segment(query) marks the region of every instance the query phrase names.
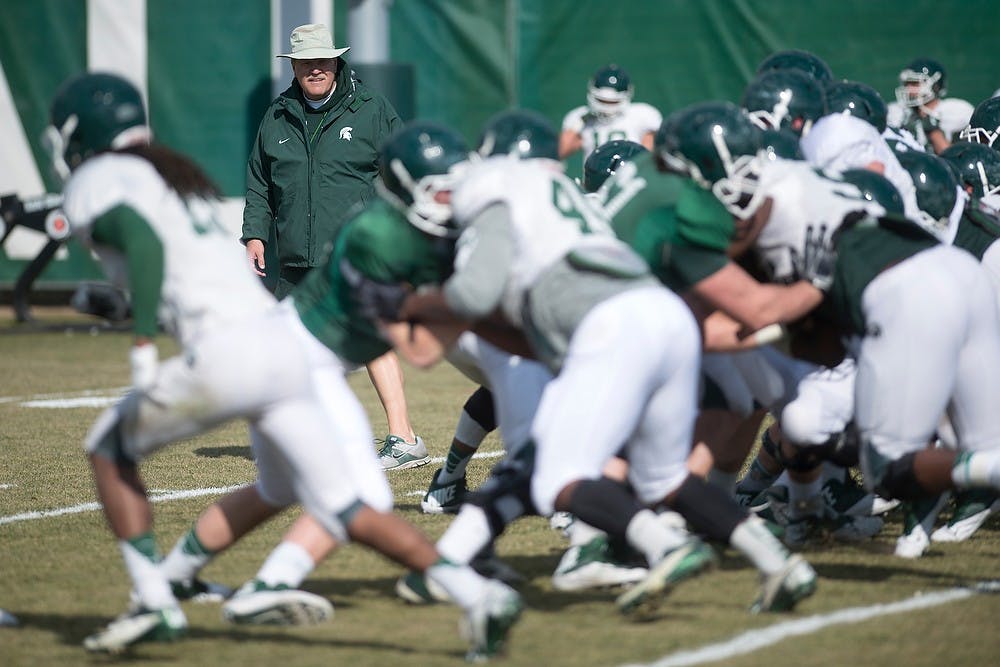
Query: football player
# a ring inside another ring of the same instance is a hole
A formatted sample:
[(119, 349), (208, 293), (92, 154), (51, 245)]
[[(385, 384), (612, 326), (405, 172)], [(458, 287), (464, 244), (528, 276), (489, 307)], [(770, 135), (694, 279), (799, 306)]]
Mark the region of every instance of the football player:
[(939, 156), (952, 165), (958, 174), (960, 182), (968, 194), (995, 212), (1000, 211), (1000, 153), (984, 144), (962, 141), (954, 143)]
[[(974, 259), (962, 250), (942, 245), (921, 228), (870, 205), (858, 205), (859, 189), (847, 184), (828, 181), (793, 162), (765, 161), (751, 156), (747, 163), (738, 141), (729, 142), (728, 125), (720, 117), (703, 119), (692, 113), (688, 122), (677, 124), (676, 157), (692, 171), (704, 171), (706, 164), (721, 162), (722, 177), (713, 181), (713, 189), (732, 212), (759, 231), (755, 243), (774, 279), (808, 275), (834, 259), (832, 281), (816, 284), (826, 289), (829, 308), (841, 327), (853, 335), (858, 369), (855, 385), (855, 419), (860, 435), (860, 459), (866, 486), (902, 499), (923, 497), (954, 488), (1000, 488), (1000, 420), (990, 405), (1000, 386), (992, 370), (1000, 360), (1000, 316), (989, 278)], [(952, 418), (960, 452), (924, 449), (946, 410)], [(920, 392), (897, 392), (901, 384), (922, 387)], [(925, 327), (932, 318), (939, 326)], [(835, 259), (828, 253), (835, 243)]]
[(651, 148), (654, 134), (662, 119), (661, 113), (650, 105), (632, 101), (634, 90), (630, 75), (624, 68), (611, 64), (597, 70), (588, 84), (587, 104), (573, 109), (565, 115), (559, 140), (559, 158), (564, 159), (582, 149), (584, 161), (596, 147), (613, 140), (622, 139), (642, 144), (647, 148)]
[(886, 106), (875, 89), (858, 82), (842, 81), (832, 83), (825, 89), (829, 114), (817, 120), (812, 130), (801, 142), (802, 152), (808, 162), (832, 176), (839, 177), (845, 170), (857, 168), (870, 169), (888, 178), (903, 198), (905, 215), (912, 219), (919, 214), (914, 186), (907, 172), (900, 166), (895, 154), (882, 137), (885, 128)]
[[(161, 447), (239, 416), (248, 419), (259, 476), (256, 483), (217, 502), (207, 513), (210, 532), (189, 532), (189, 560), (204, 561), (215, 552), (213, 539), (225, 546), (288, 505), (300, 501), (329, 540), (365, 543), (438, 581), (466, 611), (472, 631), (472, 658), (493, 653), (521, 608), (516, 592), (497, 582), (488, 582), (467, 567), (444, 562), (422, 534), (391, 512), (392, 494), (370, 446), (371, 434), (364, 412), (343, 377), (349, 367), (388, 350), (360, 336), (346, 334), (344, 301), (323, 298), (321, 273), (306, 282), (294, 300), (277, 306), (239, 257), (239, 249), (214, 220), (211, 202), (219, 193), (194, 163), (168, 149), (151, 143), (140, 94), (131, 84), (114, 75), (88, 74), (67, 81), (54, 98), (47, 138), (58, 171), (69, 175), (65, 193), (66, 212), (75, 234), (98, 254), (109, 275), (132, 288), (136, 339), (130, 354), (134, 389), (120, 403), (104, 412), (88, 433), (85, 444), (103, 506), (133, 582), (135, 599), (126, 613), (83, 642), (87, 650), (113, 652), (140, 641), (171, 639), (184, 633), (187, 623), (175, 596), (189, 592), (172, 586), (167, 563), (162, 567), (152, 528), (151, 510), (138, 471), (138, 462)], [(304, 593), (290, 599), (280, 587), (257, 578), (235, 594), (224, 610), (225, 616), (238, 621), (241, 610), (254, 615), (261, 607), (242, 608), (243, 602), (278, 597), (297, 612), (329, 616), (333, 608)], [(160, 365), (152, 339), (157, 332), (157, 311), (185, 351)], [(378, 299), (379, 290), (345, 264), (339, 280), (357, 289), (363, 309)], [(249, 378), (241, 361), (248, 356), (268, 359), (268, 367)], [(419, 252), (423, 260), (413, 271), (433, 271), (433, 253)], [(339, 238), (345, 244), (357, 238), (345, 232)], [(282, 556), (308, 557), (301, 549)], [(418, 234), (413, 226), (403, 222), (403, 229)]]
[(798, 70), (808, 75), (824, 86), (833, 81), (833, 74), (827, 63), (815, 54), (807, 51), (795, 49), (789, 49), (776, 52), (771, 54), (761, 62), (756, 71), (757, 76), (773, 70)]
[(922, 57), (912, 61), (899, 74), (899, 86), (895, 89), (896, 101), (888, 105), (888, 126), (907, 129), (926, 150), (939, 154), (957, 138), (959, 132), (968, 126), (974, 108), (968, 101), (957, 98), (946, 98), (946, 73), (942, 63), (930, 58)]
[[(662, 521), (643, 505), (664, 501), (683, 515), (695, 529), (741, 550), (763, 572), (764, 586), (754, 608), (759, 611), (789, 609), (815, 589), (815, 574), (804, 560), (789, 555), (760, 522), (749, 516), (721, 491), (688, 473), (685, 464), (691, 444), (700, 342), (695, 322), (683, 302), (653, 279), (643, 260), (610, 234), (607, 225), (551, 158), (516, 160), (522, 143), (513, 132), (505, 142), (487, 132), (485, 144), (493, 157), (472, 169), (452, 196), (455, 219), (464, 229), (458, 243), (455, 271), (439, 291), (420, 292), (408, 297), (403, 314), (409, 320), (459, 322), (514, 349), (531, 351), (557, 374), (545, 391), (531, 431), (537, 450), (530, 480), (530, 499), (542, 515), (565, 510), (639, 550), (651, 565), (648, 576), (617, 598), (620, 610), (628, 615), (650, 608), (671, 586), (706, 569), (715, 560), (710, 548), (697, 539)], [(414, 341), (404, 323), (389, 328), (401, 353), (417, 365), (434, 363), (449, 338), (444, 332), (439, 341)], [(605, 462), (622, 448), (623, 440), (631, 463), (628, 474), (635, 496), (619, 483), (601, 475)], [(568, 433), (585, 433), (587, 437), (567, 438)]]
[(745, 87), (740, 105), (745, 110), (755, 125), (762, 129), (786, 129), (801, 137), (807, 136), (814, 123), (827, 113), (826, 96), (822, 85), (813, 77), (797, 69), (771, 69), (760, 74)]

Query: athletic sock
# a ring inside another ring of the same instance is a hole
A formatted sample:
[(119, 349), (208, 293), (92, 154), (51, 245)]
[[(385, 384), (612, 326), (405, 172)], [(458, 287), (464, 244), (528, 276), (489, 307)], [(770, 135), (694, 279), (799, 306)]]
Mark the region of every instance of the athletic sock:
[(576, 546), (586, 544), (596, 537), (607, 534), (578, 519), (574, 518), (566, 530), (570, 541), (570, 546)]
[(486, 580), (467, 565), (456, 564), (443, 557), (424, 572), (426, 577), (444, 589), (457, 605), (464, 609), (469, 609), (481, 599), (485, 590)]
[(643, 509), (633, 516), (626, 529), (626, 538), (628, 543), (645, 555), (647, 560), (651, 565), (659, 562), (666, 553), (680, 546), (690, 539), (690, 535), (684, 531), (665, 525), (652, 510)]
[(776, 473), (772, 473), (760, 463), (759, 459), (755, 458), (752, 463), (748, 472), (744, 478), (739, 482), (737, 487), (740, 492), (745, 493), (758, 493), (772, 486), (780, 475), (780, 471)]
[(141, 604), (149, 609), (159, 609), (178, 605), (166, 577), (160, 569), (159, 564), (162, 558), (152, 532), (147, 532), (136, 537), (118, 542), (127, 570), (132, 580), (134, 589)]
[(207, 549), (197, 537), (195, 525), (177, 541), (173, 548), (160, 565), (161, 569), (168, 580), (174, 582), (189, 582), (196, 578), (201, 569), (214, 557), (215, 552)]
[(476, 505), (465, 504), (437, 543), (436, 548), (439, 554), (453, 564), (468, 564), (477, 553), (492, 542), (495, 536), (491, 530), (490, 523), (484, 511)]
[(773, 574), (781, 570), (789, 556), (789, 552), (768, 529), (760, 518), (751, 516), (736, 526), (730, 537), (730, 545), (745, 555), (763, 574)]
[(1000, 489), (1000, 449), (992, 449), (990, 450), (961, 452), (956, 458), (951, 471), (951, 477), (956, 487), (961, 488), (991, 487), (995, 489)]
[[(446, 460), (437, 479), (437, 483), (441, 484), (445, 484), (453, 482), (465, 477), (467, 466), (476, 450), (482, 442), (482, 438), (473, 444), (470, 444), (465, 441), (460, 441), (456, 436), (447, 454)], [(472, 451), (462, 451), (462, 445), (472, 448)]]
[(270, 553), (255, 577), (268, 586), (273, 587), (283, 584), (291, 588), (298, 588), (314, 568), (315, 564), (311, 556), (305, 548), (295, 542), (284, 541)]

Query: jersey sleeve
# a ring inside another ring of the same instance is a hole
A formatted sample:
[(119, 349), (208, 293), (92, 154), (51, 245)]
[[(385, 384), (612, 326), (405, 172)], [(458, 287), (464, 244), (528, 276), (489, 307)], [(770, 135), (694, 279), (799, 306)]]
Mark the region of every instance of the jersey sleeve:
[(511, 163), (506, 155), (489, 159), (473, 166), (453, 195), (452, 204), (453, 215), (458, 225), (463, 227), (471, 223), (481, 211), (492, 204), (507, 201), (510, 186), (504, 168)]
[(448, 306), (460, 316), (474, 319), (485, 317), (500, 305), (507, 280), (507, 273), (514, 259), (514, 237), (509, 211), (506, 206), (495, 204), (485, 210), (461, 236), (456, 249), (455, 272), (444, 284), (443, 291)]
[(579, 134), (582, 133), (585, 125), (584, 118), (589, 111), (586, 106), (581, 106), (573, 109), (564, 116), (561, 129), (564, 131), (572, 131)]
[(128, 271), (135, 336), (154, 337), (158, 331), (157, 315), (164, 276), (164, 252), (159, 238), (147, 221), (133, 208), (120, 204), (98, 216), (92, 222), (91, 237), (95, 243), (115, 249), (124, 256)]
[(640, 137), (649, 132), (656, 132), (659, 128), (662, 122), (662, 115), (656, 108), (651, 105), (643, 103), (633, 103), (636, 115)]

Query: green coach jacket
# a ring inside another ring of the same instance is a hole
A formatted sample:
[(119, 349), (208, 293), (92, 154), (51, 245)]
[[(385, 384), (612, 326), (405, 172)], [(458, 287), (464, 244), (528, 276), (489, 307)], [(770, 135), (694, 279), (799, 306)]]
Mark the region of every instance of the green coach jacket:
[(385, 138), (402, 124), (398, 114), (388, 101), (352, 77), (349, 65), (345, 63), (338, 74), (335, 92), (315, 133), (307, 130), (302, 91), (297, 81), (272, 102), (262, 120), (248, 161), (246, 202), (241, 240), (259, 239), (267, 244), (271, 225), (275, 225), (278, 259), (281, 267), (311, 267), (321, 264), (336, 230), (374, 196), (374, 182), (378, 172), (378, 151)]

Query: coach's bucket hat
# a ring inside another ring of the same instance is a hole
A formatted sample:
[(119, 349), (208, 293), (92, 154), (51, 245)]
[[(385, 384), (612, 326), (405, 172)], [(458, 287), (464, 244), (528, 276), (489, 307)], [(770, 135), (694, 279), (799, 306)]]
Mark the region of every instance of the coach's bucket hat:
[(335, 48), (330, 32), (327, 26), (323, 24), (307, 24), (298, 27), (293, 30), (290, 37), (291, 53), (275, 56), (293, 59), (309, 59), (336, 58), (341, 56), (348, 51), (350, 47)]

